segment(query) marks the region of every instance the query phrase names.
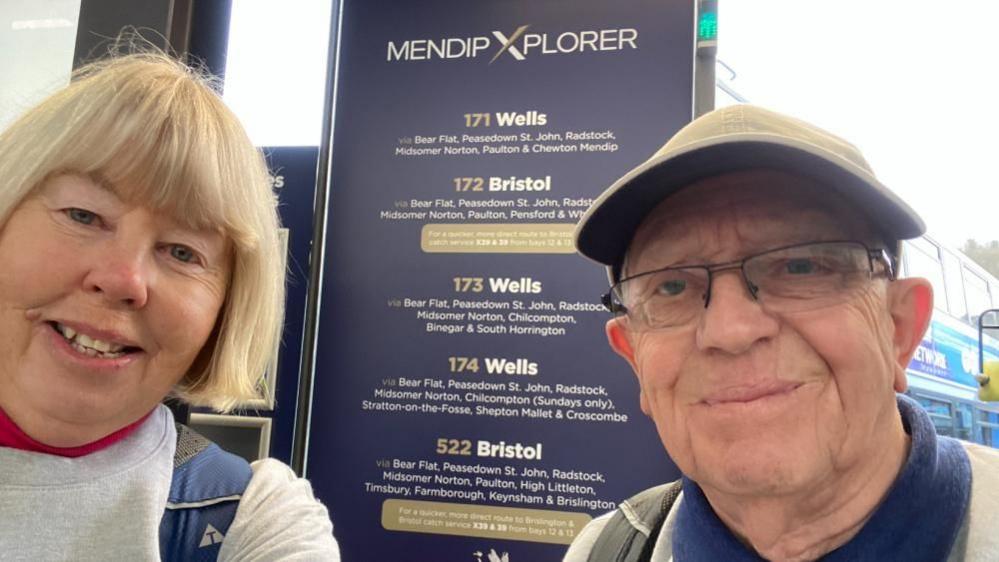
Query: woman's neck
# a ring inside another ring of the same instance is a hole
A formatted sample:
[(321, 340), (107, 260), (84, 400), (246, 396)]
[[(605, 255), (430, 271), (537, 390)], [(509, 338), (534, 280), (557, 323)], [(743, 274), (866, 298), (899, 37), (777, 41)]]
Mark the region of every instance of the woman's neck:
[(69, 447), (56, 447), (37, 441), (22, 430), (4, 411), (0, 408), (0, 447), (4, 447), (71, 458), (75, 458), (90, 454), (106, 448), (123, 439), (132, 433), (148, 418), (152, 411), (133, 423), (128, 425), (94, 441), (77, 446)]

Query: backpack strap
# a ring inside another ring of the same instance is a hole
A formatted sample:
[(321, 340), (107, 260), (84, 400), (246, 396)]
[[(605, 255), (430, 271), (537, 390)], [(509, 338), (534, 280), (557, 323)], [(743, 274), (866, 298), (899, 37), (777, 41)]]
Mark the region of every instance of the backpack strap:
[(182, 424), (177, 424), (177, 445), (174, 460), (174, 470), (166, 507), (160, 526), (160, 552), (162, 561), (188, 561), (199, 562), (216, 560), (223, 540), (235, 516), (239, 501), (252, 476), (252, 470), (245, 459), (224, 451), (211, 441)]
[(588, 562), (641, 562), (650, 560), (653, 549), (667, 515), (679, 496), (682, 487), (681, 480), (647, 489), (622, 502), (610, 518), (595, 542), (588, 557)]

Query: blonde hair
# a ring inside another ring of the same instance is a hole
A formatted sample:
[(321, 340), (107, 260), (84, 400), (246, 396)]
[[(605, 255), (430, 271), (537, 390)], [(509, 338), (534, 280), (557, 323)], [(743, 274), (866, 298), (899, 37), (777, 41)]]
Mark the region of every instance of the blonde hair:
[(239, 402), (259, 396), (258, 384), (269, 365), (278, 340), (284, 312), (284, 277), (278, 239), (279, 221), (264, 159), (232, 112), (223, 104), (206, 74), (156, 51), (119, 56), (87, 65), (75, 72), (71, 84), (26, 113), (0, 134), (0, 228), (23, 199), (53, 175), (73, 173), (109, 181), (123, 198), (169, 213), (189, 227), (217, 229), (232, 241), (233, 266), (228, 291), (211, 337), (173, 393), (193, 405), (207, 405), (227, 412)]

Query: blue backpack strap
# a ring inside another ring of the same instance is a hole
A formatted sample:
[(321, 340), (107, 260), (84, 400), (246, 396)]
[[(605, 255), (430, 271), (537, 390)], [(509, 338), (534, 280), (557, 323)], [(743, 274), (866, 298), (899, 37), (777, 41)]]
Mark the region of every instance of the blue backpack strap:
[(253, 474), (246, 460), (223, 450), (209, 440), (183, 425), (177, 423), (177, 445), (174, 461), (174, 470), (166, 508), (160, 526), (160, 554), (163, 562), (216, 561), (221, 545), (235, 516), (239, 501)]

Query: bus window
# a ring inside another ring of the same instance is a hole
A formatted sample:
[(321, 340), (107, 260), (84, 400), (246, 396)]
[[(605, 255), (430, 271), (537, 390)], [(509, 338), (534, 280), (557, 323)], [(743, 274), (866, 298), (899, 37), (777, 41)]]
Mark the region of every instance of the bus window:
[(948, 401), (940, 400), (916, 394), (915, 397), (927, 412), (934, 424), (937, 434), (954, 437), (956, 433), (954, 425), (954, 420), (952, 404)]
[(991, 303), (986, 280), (966, 267), (964, 269), (964, 277), (969, 316), (973, 324), (977, 322), (977, 317), (985, 310), (991, 308)]
[(906, 275), (912, 277), (921, 277), (926, 279), (931, 283), (934, 293), (934, 304), (936, 308), (947, 311), (947, 303), (942, 266), (938, 258), (937, 247), (921, 238), (906, 241), (904, 254), (906, 266)]
[(961, 273), (961, 264), (958, 258), (949, 251), (943, 250), (941, 252), (947, 295), (948, 309), (953, 316), (963, 319), (968, 320), (968, 311), (965, 299), (963, 279)]
[(959, 439), (970, 441), (974, 441), (973, 429), (973, 408), (970, 403), (958, 402), (956, 405), (956, 424), (954, 436)]
[(994, 447), (999, 447), (999, 414), (993, 412), (982, 410), (977, 410), (978, 418), (978, 425), (980, 429), (980, 441), (982, 444)]

